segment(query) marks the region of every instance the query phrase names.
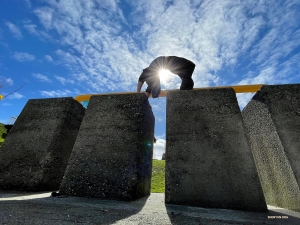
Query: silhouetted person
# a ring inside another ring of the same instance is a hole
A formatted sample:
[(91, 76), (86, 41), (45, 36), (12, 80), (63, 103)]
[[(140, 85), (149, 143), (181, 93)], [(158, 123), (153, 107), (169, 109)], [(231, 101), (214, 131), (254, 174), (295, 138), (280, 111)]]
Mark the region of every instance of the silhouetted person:
[(145, 68), (139, 78), (137, 88), (137, 92), (139, 93), (145, 81), (148, 86), (145, 93), (148, 98), (151, 92), (153, 98), (157, 98), (159, 95), (161, 90), (159, 74), (159, 71), (163, 69), (168, 70), (173, 73), (178, 75), (182, 80), (181, 87), (180, 85), (180, 90), (192, 90), (194, 85), (192, 78), (191, 78), (195, 68), (195, 64), (187, 59), (175, 56), (161, 56), (152, 61), (149, 67)]

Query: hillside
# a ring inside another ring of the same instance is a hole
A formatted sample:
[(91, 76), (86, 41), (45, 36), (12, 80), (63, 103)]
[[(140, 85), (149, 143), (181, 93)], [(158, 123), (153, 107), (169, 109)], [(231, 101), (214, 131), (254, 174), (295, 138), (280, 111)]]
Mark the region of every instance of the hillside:
[(151, 192), (154, 193), (164, 193), (165, 191), (165, 160), (153, 160), (152, 167), (152, 173), (151, 188)]

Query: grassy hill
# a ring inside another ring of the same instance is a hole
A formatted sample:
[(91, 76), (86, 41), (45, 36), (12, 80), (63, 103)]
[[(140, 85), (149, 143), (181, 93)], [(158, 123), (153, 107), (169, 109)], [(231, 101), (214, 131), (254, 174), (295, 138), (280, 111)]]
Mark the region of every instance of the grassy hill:
[(151, 188), (151, 192), (154, 193), (164, 193), (165, 191), (165, 160), (153, 160), (152, 167), (152, 175)]
[(0, 123), (0, 146), (1, 146), (4, 140), (2, 137), (2, 134), (6, 134), (6, 129), (3, 124)]

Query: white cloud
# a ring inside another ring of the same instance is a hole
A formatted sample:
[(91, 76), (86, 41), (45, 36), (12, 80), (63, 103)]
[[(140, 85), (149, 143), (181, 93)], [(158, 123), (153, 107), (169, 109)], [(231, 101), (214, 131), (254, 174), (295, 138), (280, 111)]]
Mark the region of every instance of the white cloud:
[(31, 61), (35, 60), (35, 56), (24, 52), (14, 52), (13, 58), (17, 60), (18, 61), (22, 62)]
[(24, 25), (24, 28), (30, 33), (34, 35), (39, 36), (39, 34), (37, 30), (36, 31), (37, 26), (33, 24), (26, 24), (28, 25)]
[(10, 22), (6, 22), (6, 26), (8, 27), (10, 31), (16, 39), (20, 39), (22, 38), (22, 34), (18, 27), (12, 23)]
[(42, 24), (47, 30), (51, 28), (52, 18), (52, 9), (48, 7), (42, 7), (44, 8), (39, 8), (35, 10), (34, 11), (34, 12), (37, 16)]
[(13, 81), (11, 78), (7, 78), (6, 81), (9, 85), (13, 85), (14, 82)]
[(162, 154), (165, 153), (166, 141), (163, 139), (157, 139), (156, 143), (154, 144), (153, 157), (155, 159), (160, 159), (162, 158)]
[(39, 80), (39, 81), (43, 82), (47, 82), (51, 83), (51, 81), (47, 76), (40, 74), (32, 74), (32, 76), (33, 76)]
[(7, 83), (9, 85), (12, 86), (14, 82), (13, 81), (11, 78), (0, 77), (0, 87), (2, 83), (3, 86), (6, 86)]
[(68, 90), (57, 90), (55, 91), (40, 91), (40, 92), (42, 96), (51, 97), (63, 97), (70, 96), (72, 92)]
[(31, 34), (37, 37), (41, 40), (45, 42), (45, 41), (58, 42), (55, 39), (50, 36), (51, 35), (46, 32), (47, 31), (37, 30), (38, 28), (38, 26), (34, 24), (25, 24), (23, 27)]
[(238, 83), (238, 85), (253, 84), (276, 84), (280, 82), (280, 80), (284, 79), (283, 77), (281, 78), (278, 74), (278, 73), (275, 67), (271, 66), (270, 67), (266, 67), (261, 69), (259, 73), (260, 74), (257, 74), (251, 71)]
[(45, 55), (44, 58), (49, 62), (53, 62), (53, 60), (51, 56), (49, 55)]
[(24, 97), (26, 97), (22, 95), (17, 92), (14, 93), (6, 97), (9, 99), (20, 99)]
[(59, 76), (55, 76), (55, 77), (58, 81), (64, 85), (67, 83), (74, 84), (75, 83), (74, 80), (69, 79), (71, 78), (67, 79)]
[[(131, 7), (122, 8), (123, 4), (118, 1), (77, 1), (73, 0), (63, 1), (44, 1), (45, 7), (34, 10), (45, 30), (32, 24), (23, 26), (32, 34), (42, 36), (43, 30), (50, 31), (47, 38), (54, 39), (52, 31), (56, 31), (60, 35), (58, 40), (62, 48), (56, 52), (60, 64), (65, 66), (71, 70), (75, 81), (80, 83), (85, 90), (89, 89), (93, 92), (112, 91), (134, 91), (137, 79), (144, 68), (158, 55), (176, 55), (185, 57), (195, 62), (196, 68), (193, 77), (196, 87), (202, 87), (220, 85), (226, 85), (230, 82), (243, 84), (262, 83), (277, 83), (285, 80), (283, 71), (278, 66), (283, 56), (287, 56), (293, 49), (300, 45), (299, 38), (300, 33), (296, 31), (298, 15), (294, 6), (298, 4), (296, 0), (286, 3), (251, 0), (239, 2), (233, 1), (223, 1), (219, 3), (212, 1), (191, 1), (187, 4), (180, 1), (126, 1)], [(175, 75), (162, 87), (169, 89), (179, 88), (181, 81)], [(230, 73), (238, 67), (242, 67), (247, 72)], [(288, 68), (299, 67), (295, 60)]]

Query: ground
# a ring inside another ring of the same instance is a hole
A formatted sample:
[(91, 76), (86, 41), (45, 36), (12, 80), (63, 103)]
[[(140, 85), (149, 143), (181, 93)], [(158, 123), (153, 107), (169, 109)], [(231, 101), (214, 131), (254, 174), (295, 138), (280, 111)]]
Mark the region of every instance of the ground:
[(58, 224), (62, 225), (81, 224), (138, 224), (142, 225), (149, 224), (159, 225), (164, 224), (187, 224), (191, 225), (196, 224), (210, 225), (233, 224), (245, 225), (249, 224), (281, 224), (300, 224), (300, 213), (269, 206), (269, 213), (259, 213), (220, 209), (209, 209), (194, 207), (171, 205), (164, 204), (164, 193), (153, 193), (149, 196), (144, 197), (132, 202), (124, 202), (120, 201), (104, 200), (66, 196), (52, 197), (50, 192), (44, 193), (6, 192), (0, 190), (0, 224), (20, 224), (24, 225), (47, 224)]

